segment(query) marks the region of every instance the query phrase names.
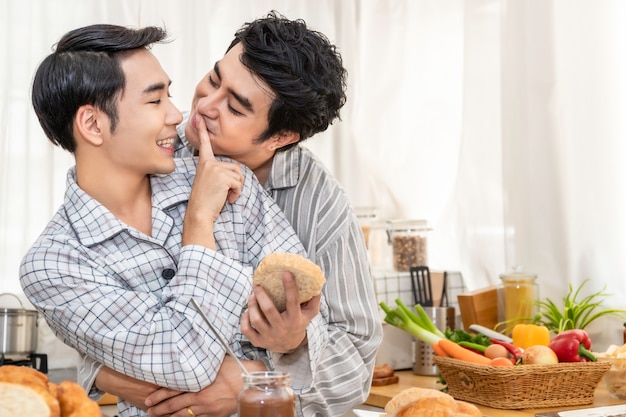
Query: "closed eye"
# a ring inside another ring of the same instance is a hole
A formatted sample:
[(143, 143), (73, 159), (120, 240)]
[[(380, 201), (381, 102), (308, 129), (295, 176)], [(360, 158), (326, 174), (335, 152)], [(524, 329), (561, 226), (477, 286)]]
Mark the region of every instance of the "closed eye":
[(209, 75), (208, 80), (210, 85), (214, 88), (219, 88), (219, 84), (214, 80), (213, 79), (211, 75)]
[[(208, 81), (211, 86), (215, 89), (218, 89), (220, 86), (213, 78), (211, 73), (208, 77)], [(240, 116), (244, 114), (242, 113), (237, 110), (229, 103), (227, 103), (228, 110), (233, 114), (237, 116)]]

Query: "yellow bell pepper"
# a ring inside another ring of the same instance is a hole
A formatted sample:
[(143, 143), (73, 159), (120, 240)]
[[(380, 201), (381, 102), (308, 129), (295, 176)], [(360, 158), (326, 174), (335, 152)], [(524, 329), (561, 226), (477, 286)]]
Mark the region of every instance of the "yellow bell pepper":
[(525, 349), (534, 345), (541, 345), (548, 346), (550, 343), (550, 333), (546, 326), (531, 324), (516, 324), (512, 331), (513, 345)]

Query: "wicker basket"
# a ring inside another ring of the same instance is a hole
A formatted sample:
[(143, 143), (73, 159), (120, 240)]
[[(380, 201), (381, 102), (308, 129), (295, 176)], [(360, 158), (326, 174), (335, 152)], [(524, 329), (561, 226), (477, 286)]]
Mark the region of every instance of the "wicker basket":
[(434, 361), (448, 387), (448, 393), (455, 398), (499, 409), (519, 409), (585, 405), (593, 403), (595, 390), (604, 373), (610, 368), (610, 363), (603, 361), (575, 363), (562, 363), (550, 365), (524, 365), (512, 367), (506, 367), (479, 365), (456, 359), (435, 356)]

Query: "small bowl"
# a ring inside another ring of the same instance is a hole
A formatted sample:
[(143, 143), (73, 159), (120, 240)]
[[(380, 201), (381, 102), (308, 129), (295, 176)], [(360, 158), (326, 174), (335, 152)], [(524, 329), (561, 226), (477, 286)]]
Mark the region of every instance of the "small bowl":
[(618, 399), (626, 399), (626, 358), (602, 357), (598, 357), (598, 360), (603, 361), (609, 361), (612, 365), (610, 369), (603, 375), (602, 379), (605, 384), (611, 396)]

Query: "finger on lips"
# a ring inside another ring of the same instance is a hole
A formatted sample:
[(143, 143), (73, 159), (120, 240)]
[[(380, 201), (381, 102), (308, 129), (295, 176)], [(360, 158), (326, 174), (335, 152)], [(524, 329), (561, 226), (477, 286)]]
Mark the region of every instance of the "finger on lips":
[(194, 114), (194, 123), (193, 124), (196, 128), (199, 134), (200, 145), (199, 154), (201, 159), (215, 159), (210, 140), (205, 123), (203, 117), (198, 114)]

